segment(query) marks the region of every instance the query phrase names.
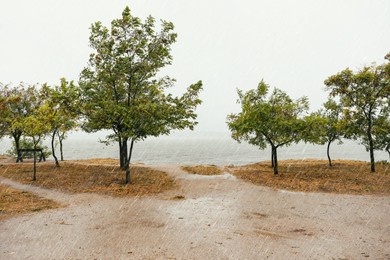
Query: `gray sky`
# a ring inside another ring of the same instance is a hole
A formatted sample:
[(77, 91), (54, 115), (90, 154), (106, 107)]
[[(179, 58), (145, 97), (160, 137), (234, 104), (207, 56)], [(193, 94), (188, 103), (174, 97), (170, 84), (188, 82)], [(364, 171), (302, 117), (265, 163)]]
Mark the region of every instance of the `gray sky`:
[(386, 53), (390, 52), (390, 0), (326, 0), (322, 1), (304, 0), (279, 1), (245, 0), (236, 1), (224, 0), (157, 0), (153, 1), (141, 0), (134, 1), (72, 0), (61, 1), (47, 0), (0, 0), (0, 83), (15, 83), (21, 82), (57, 84), (60, 77), (77, 81), (80, 72), (87, 63), (89, 54), (93, 51), (88, 47), (89, 28), (92, 22), (101, 21), (108, 26), (111, 20), (119, 18), (126, 5), (130, 7), (133, 15), (143, 18), (150, 14), (155, 18), (168, 20), (174, 23), (179, 37), (173, 47), (173, 64), (162, 72), (177, 79), (177, 84), (173, 92), (180, 93), (189, 85), (201, 79), (204, 84), (204, 90), (201, 96), (204, 102), (198, 110), (198, 131), (228, 131), (225, 123), (227, 114), (238, 111), (236, 88), (247, 90), (255, 87), (262, 78), (270, 85), (284, 90), (294, 98), (305, 95), (309, 97), (312, 111), (318, 109), (327, 97), (323, 83), (327, 77), (347, 67), (356, 69), (372, 62), (382, 63)]

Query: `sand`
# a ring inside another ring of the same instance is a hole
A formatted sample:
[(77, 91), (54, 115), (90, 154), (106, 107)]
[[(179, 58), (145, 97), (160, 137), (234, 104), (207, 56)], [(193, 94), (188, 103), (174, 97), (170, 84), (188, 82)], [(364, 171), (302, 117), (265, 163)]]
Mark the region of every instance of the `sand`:
[(18, 189), (29, 191), (44, 197), (68, 205), (67, 207), (21, 216), (0, 222), (0, 259), (390, 259), (390, 196), (365, 196), (277, 191), (244, 182), (227, 173), (216, 176), (203, 176), (187, 174), (177, 166), (152, 166), (164, 170), (176, 178), (181, 188), (149, 197), (117, 198), (94, 194), (68, 194), (20, 184), (0, 177), (0, 182)]

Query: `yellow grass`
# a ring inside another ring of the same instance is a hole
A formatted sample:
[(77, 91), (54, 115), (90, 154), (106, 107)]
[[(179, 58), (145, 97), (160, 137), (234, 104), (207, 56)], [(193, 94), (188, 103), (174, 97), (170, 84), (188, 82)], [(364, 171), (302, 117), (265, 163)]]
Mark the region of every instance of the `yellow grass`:
[(182, 166), (181, 168), (185, 171), (192, 174), (207, 175), (218, 175), (222, 173), (224, 171), (222, 170), (216, 166), (212, 165), (198, 165), (196, 166)]
[(0, 165), (0, 175), (23, 183), (36, 185), (41, 187), (69, 192), (92, 192), (106, 194), (114, 196), (135, 196), (159, 193), (171, 189), (176, 186), (174, 180), (165, 173), (140, 166), (131, 166), (131, 174), (132, 184), (125, 184), (125, 172), (120, 170), (118, 166), (110, 165), (100, 165), (77, 162), (78, 163), (66, 162), (61, 163), (61, 167), (55, 167), (54, 163), (48, 162), (46, 163), (39, 163), (37, 166), (37, 180), (32, 182), (33, 167), (31, 163), (15, 164), (6, 164)]
[(0, 185), (0, 221), (8, 218), (27, 213), (31, 212), (35, 212), (43, 210), (57, 208), (61, 205), (53, 201), (41, 198), (29, 192), (21, 191), (2, 185)]
[(86, 164), (91, 164), (106, 165), (110, 165), (117, 166), (119, 162), (119, 160), (118, 159), (106, 158), (90, 158), (92, 159), (76, 160), (75, 160), (71, 162)]
[(335, 161), (333, 167), (328, 166), (327, 161), (319, 160), (287, 160), (279, 162), (279, 175), (275, 176), (269, 162), (264, 162), (251, 165), (235, 167), (227, 167), (226, 170), (240, 178), (258, 185), (268, 186), (274, 189), (281, 189), (294, 191), (313, 192), (348, 193), (349, 194), (377, 194), (390, 195), (390, 164), (376, 164), (376, 172), (371, 174), (369, 163), (358, 161)]

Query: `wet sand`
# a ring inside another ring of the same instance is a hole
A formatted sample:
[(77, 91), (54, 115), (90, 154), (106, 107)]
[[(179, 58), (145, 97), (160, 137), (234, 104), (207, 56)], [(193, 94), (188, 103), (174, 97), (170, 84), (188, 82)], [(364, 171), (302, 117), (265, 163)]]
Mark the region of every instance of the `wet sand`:
[(0, 222), (0, 259), (390, 259), (390, 196), (363, 196), (277, 191), (243, 182), (228, 173), (218, 176), (205, 176), (191, 175), (183, 172), (179, 166), (154, 166), (165, 171), (176, 178), (180, 188), (156, 196), (133, 198), (116, 198), (94, 194), (68, 194), (19, 184), (0, 177), (0, 182), (22, 190), (30, 191), (42, 196), (69, 205), (66, 207), (22, 216)]

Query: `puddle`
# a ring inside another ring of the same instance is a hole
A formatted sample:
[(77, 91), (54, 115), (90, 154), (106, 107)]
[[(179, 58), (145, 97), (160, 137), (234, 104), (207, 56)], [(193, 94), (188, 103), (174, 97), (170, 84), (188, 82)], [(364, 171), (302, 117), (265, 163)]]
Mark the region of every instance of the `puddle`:
[(166, 212), (169, 217), (174, 220), (183, 220), (187, 225), (191, 223), (207, 223), (205, 224), (219, 223), (219, 225), (227, 225), (230, 221), (236, 219), (238, 210), (234, 205), (235, 201), (231, 199), (225, 198), (221, 198), (201, 197), (203, 198), (190, 199), (178, 201), (175, 205), (170, 206), (166, 208)]
[(298, 192), (283, 190), (278, 190), (278, 192), (286, 194), (301, 195), (307, 195), (307, 193), (303, 192)]
[(236, 181), (237, 179), (235, 176), (229, 173), (225, 173), (221, 175), (209, 175), (191, 174), (186, 174), (182, 176), (179, 177), (179, 179), (194, 180), (212, 180), (219, 179)]

